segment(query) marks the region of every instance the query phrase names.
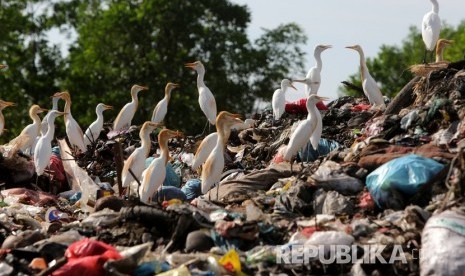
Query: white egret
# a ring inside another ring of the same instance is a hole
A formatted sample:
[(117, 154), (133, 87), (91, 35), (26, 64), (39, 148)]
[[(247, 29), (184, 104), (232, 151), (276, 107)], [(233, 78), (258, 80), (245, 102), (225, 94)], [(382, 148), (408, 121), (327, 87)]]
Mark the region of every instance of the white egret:
[(346, 48), (355, 50), (359, 53), (360, 59), (360, 67), (362, 83), (362, 86), (364, 93), (367, 97), (371, 105), (376, 106), (383, 108), (385, 108), (384, 99), (379, 87), (376, 82), (370, 74), (366, 65), (365, 58), (363, 50), (360, 45), (355, 45), (353, 46), (347, 46)]
[[(441, 26), (441, 21), (439, 15), (438, 16), (439, 10), (439, 6), (437, 0), (429, 0), (432, 4), (432, 10), (424, 15), (422, 22), (422, 38), (426, 47), (426, 50), (431, 51), (433, 51), (440, 34)], [(426, 60), (426, 51), (425, 52), (425, 62)]]
[(203, 112), (206, 116), (208, 120), (207, 125), (209, 121), (211, 125), (215, 125), (217, 113), (217, 108), (215, 99), (212, 93), (209, 88), (205, 85), (204, 80), (205, 70), (204, 65), (199, 61), (195, 61), (197, 62), (189, 63), (185, 64), (185, 66), (194, 70), (197, 72), (197, 86), (199, 95), (199, 99), (198, 99), (200, 107)]
[(145, 161), (149, 154), (151, 147), (150, 133), (156, 129), (159, 124), (148, 121), (143, 124), (140, 130), (139, 135), (141, 142), (140, 147), (136, 148), (124, 163), (122, 171), (122, 187), (128, 187), (132, 181), (136, 181), (132, 175), (129, 171), (130, 169), (137, 179), (140, 180), (143, 171), (145, 166)]
[(166, 165), (170, 158), (169, 150), (168, 145), (168, 140), (175, 137), (181, 137), (182, 133), (177, 131), (173, 131), (168, 129), (164, 129), (160, 131), (158, 137), (158, 141), (160, 148), (161, 154), (158, 158), (153, 159), (149, 166), (142, 172), (141, 186), (139, 187), (139, 191), (140, 201), (144, 203), (148, 203), (151, 201), (154, 194), (160, 186), (162, 186), (166, 176)]
[(102, 103), (99, 103), (96, 108), (96, 112), (97, 118), (87, 129), (83, 137), (85, 146), (87, 147), (89, 145), (93, 142), (100, 136), (100, 132), (102, 131), (104, 120), (103, 115), (103, 111), (114, 108), (112, 106), (106, 105)]
[(291, 81), (287, 79), (283, 79), (281, 82), (281, 88), (277, 89), (274, 93), (272, 99), (272, 106), (274, 118), (275, 120), (279, 120), (282, 115), (284, 114), (285, 110), (285, 94), (286, 90), (290, 87), (296, 90)]
[(120, 130), (124, 128), (128, 128), (131, 126), (131, 122), (134, 116), (138, 106), (138, 92), (148, 90), (148, 87), (146, 87), (138, 85), (134, 85), (131, 89), (131, 98), (132, 98), (131, 102), (127, 103), (120, 111), (115, 120), (113, 124), (113, 130), (118, 131), (116, 130)]
[(439, 62), (444, 61), (443, 57), (444, 49), (448, 46), (454, 43), (454, 41), (452, 40), (443, 39), (439, 39), (436, 46), (436, 62)]
[(306, 104), (308, 112), (307, 119), (300, 121), (297, 127), (291, 135), (289, 142), (285, 150), (284, 155), (285, 160), (289, 161), (295, 156), (298, 151), (302, 148), (310, 141), (313, 148), (317, 150), (319, 141), (321, 137), (321, 130), (318, 130), (318, 128), (322, 128), (321, 116), (316, 106), (316, 102), (327, 99), (313, 94), (307, 98), (307, 102)]
[(52, 141), (54, 137), (55, 129), (54, 122), (56, 117), (66, 114), (63, 112), (53, 110), (48, 117), (47, 120), (48, 125), (47, 132), (39, 138), (34, 151), (34, 163), (37, 175), (39, 176), (43, 174), (46, 168), (49, 164), (52, 153), (51, 141)]
[(67, 136), (71, 146), (73, 148), (77, 147), (82, 153), (86, 152), (87, 148), (84, 144), (83, 134), (82, 130), (77, 122), (73, 117), (71, 113), (71, 100), (69, 92), (65, 91), (63, 92), (58, 92), (53, 95), (54, 98), (59, 98), (65, 101), (64, 113), (64, 118)]
[(5, 122), (3, 112), (2, 112), (4, 108), (11, 106), (15, 106), (15, 103), (6, 101), (0, 100), (0, 136), (1, 136), (4, 130)]
[(53, 97), (52, 95), (52, 109), (48, 111), (48, 112), (44, 117), (42, 120), (41, 125), (41, 134), (44, 135), (47, 131), (48, 124), (47, 121), (49, 114), (54, 110), (58, 110), (58, 103), (60, 99), (59, 97)]
[[(191, 166), (192, 170), (197, 170), (207, 159), (210, 153), (212, 152), (216, 145), (218, 140), (218, 132), (215, 132), (208, 135), (203, 139), (196, 152), (194, 156), (193, 161)], [(232, 129), (240, 130), (252, 127), (256, 120), (251, 119), (247, 119), (242, 123), (238, 123), (234, 124), (231, 128), (227, 128), (223, 130), (225, 134), (228, 138)]]
[(293, 80), (293, 82), (301, 82), (305, 84), (306, 94), (307, 92), (307, 97), (311, 94), (317, 94), (318, 91), (320, 86), (321, 81), (321, 77), (322, 63), (321, 54), (323, 51), (333, 47), (330, 45), (317, 45), (314, 50), (314, 56), (316, 63), (316, 65), (309, 70), (305, 78), (306, 79), (297, 80)]
[(154, 110), (152, 116), (151, 121), (155, 123), (161, 123), (164, 119), (167, 113), (168, 104), (170, 100), (172, 90), (178, 87), (179, 87), (179, 85), (174, 83), (169, 82), (166, 86), (165, 89), (165, 95), (163, 99), (159, 101)]
[(215, 147), (209, 155), (205, 163), (202, 168), (201, 181), (201, 191), (203, 195), (215, 184), (219, 183), (221, 179), (221, 175), (224, 167), (224, 149), (227, 142), (229, 138), (230, 131), (226, 131), (234, 125), (238, 123), (244, 123), (241, 119), (239, 114), (233, 114), (225, 111), (221, 111), (216, 120), (217, 137), (217, 141)]
[(32, 148), (36, 141), (36, 138), (40, 135), (41, 123), (41, 118), (37, 115), (43, 112), (48, 110), (42, 108), (38, 105), (32, 105), (29, 110), (29, 115), (33, 122), (25, 127), (18, 136), (9, 142), (9, 145), (15, 145), (16, 148), (21, 150), (24, 152), (28, 151), (32, 154), (33, 153)]

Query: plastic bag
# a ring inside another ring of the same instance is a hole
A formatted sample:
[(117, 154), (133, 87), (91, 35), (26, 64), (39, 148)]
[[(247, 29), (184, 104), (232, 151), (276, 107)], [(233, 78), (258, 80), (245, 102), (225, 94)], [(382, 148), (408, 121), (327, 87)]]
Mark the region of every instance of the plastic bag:
[(186, 195), (187, 199), (187, 200), (191, 200), (201, 195), (201, 181), (198, 179), (189, 179), (181, 189)]
[(422, 245), (420, 257), (420, 275), (463, 275), (465, 268), (465, 260), (463, 257), (465, 254), (465, 215), (454, 211), (446, 211), (438, 215), (431, 217), (427, 222), (422, 233)]
[(115, 248), (105, 243), (86, 238), (70, 245), (66, 251), (65, 254), (68, 260), (67, 264), (62, 267), (53, 273), (52, 275), (56, 276), (60, 275), (73, 276), (73, 275), (80, 276), (84, 275), (89, 276), (96, 276), (105, 274), (103, 266), (108, 259), (121, 259), (122, 257)]
[(300, 159), (306, 162), (314, 161), (315, 160), (320, 156), (329, 154), (332, 151), (342, 146), (338, 142), (331, 140), (329, 140), (322, 138), (319, 142), (317, 150), (314, 150), (313, 147), (309, 141), (306, 146), (300, 150), (299, 150), (298, 154)]
[(377, 205), (382, 208), (389, 208), (390, 204), (390, 200), (393, 195), (394, 191), (398, 191), (403, 195), (410, 196), (414, 195), (421, 186), (427, 183), (443, 169), (444, 165), (439, 163), (432, 159), (413, 154), (412, 154), (394, 159), (384, 164), (368, 175), (366, 181), (366, 185)]
[(236, 274), (241, 273), (241, 265), (238, 253), (234, 249), (230, 249), (218, 262), (220, 264), (229, 272), (235, 272)]

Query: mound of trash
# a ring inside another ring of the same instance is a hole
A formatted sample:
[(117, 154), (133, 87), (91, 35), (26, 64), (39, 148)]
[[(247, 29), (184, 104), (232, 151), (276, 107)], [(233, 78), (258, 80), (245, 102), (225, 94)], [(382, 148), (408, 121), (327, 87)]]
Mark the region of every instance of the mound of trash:
[[(319, 107), (323, 122), (322, 138), (316, 150), (309, 144), (300, 150), (292, 163), (284, 161), (282, 154), (296, 123), (307, 117), (304, 100), (288, 104), (285, 115), (277, 122), (269, 109), (252, 116), (253, 125), (243, 130), (233, 130), (226, 148), (224, 169), (221, 183), (202, 196), (199, 171), (191, 169), (194, 154), (203, 137), (187, 136), (170, 140), (169, 147), (172, 157), (166, 168), (166, 179), (148, 206), (140, 202), (136, 193), (121, 188), (121, 171), (124, 161), (140, 143), (139, 128), (134, 126), (125, 131), (108, 136), (110, 130), (108, 125), (85, 154), (74, 154), (64, 139), (59, 139), (45, 174), (36, 178), (31, 157), (21, 152), (12, 152), (2, 147), (0, 158), (1, 208), (0, 215), (0, 275), (246, 275), (317, 274), (392, 275), (461, 275), (465, 269), (465, 200), (465, 72), (462, 61), (414, 78), (387, 105), (386, 111), (370, 108), (366, 99), (346, 96)], [(157, 154), (159, 147), (155, 131), (152, 135), (152, 145), (146, 167)]]

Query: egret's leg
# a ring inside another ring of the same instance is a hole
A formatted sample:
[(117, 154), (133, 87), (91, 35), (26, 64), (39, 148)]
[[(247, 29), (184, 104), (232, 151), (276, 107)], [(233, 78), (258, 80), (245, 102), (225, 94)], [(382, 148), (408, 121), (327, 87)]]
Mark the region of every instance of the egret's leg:
[(425, 48), (423, 60), (422, 64), (423, 63), (424, 64), (428, 63), (426, 61), (427, 52), (427, 49)]
[(209, 130), (209, 126), (210, 124), (207, 118), (207, 121), (202, 133), (201, 132), (201, 136), (206, 136), (206, 132), (207, 128), (207, 126)]

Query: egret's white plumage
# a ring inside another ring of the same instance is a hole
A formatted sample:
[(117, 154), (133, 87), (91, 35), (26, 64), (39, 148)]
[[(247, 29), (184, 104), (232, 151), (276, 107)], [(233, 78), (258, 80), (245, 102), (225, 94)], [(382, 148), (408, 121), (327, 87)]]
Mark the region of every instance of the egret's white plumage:
[(84, 144), (83, 134), (82, 130), (77, 122), (73, 117), (71, 113), (71, 101), (70, 94), (66, 91), (64, 92), (59, 92), (54, 94), (53, 97), (60, 98), (65, 101), (65, 105), (64, 110), (65, 114), (64, 115), (65, 126), (68, 139), (72, 147), (77, 147), (82, 153), (86, 152), (87, 148)]
[(306, 105), (308, 112), (307, 119), (300, 121), (297, 127), (291, 135), (290, 140), (285, 150), (284, 155), (284, 159), (288, 161), (302, 148), (310, 141), (312, 146), (315, 150), (318, 148), (318, 144), (321, 137), (321, 131), (318, 130), (319, 127), (322, 128), (321, 116), (315, 104), (320, 101), (326, 99), (312, 93), (307, 99)]
[(54, 110), (50, 112), (50, 113), (47, 119), (48, 128), (46, 133), (40, 137), (36, 145), (34, 152), (34, 163), (37, 175), (39, 176), (42, 175), (45, 169), (49, 164), (52, 153), (51, 141), (52, 141), (54, 137), (55, 129), (54, 122), (56, 117), (57, 117), (66, 113)]
[(445, 48), (449, 45), (450, 45), (454, 43), (454, 41), (445, 39), (439, 39), (436, 46), (436, 62), (439, 62), (444, 61), (443, 55), (444, 51)]
[(37, 105), (33, 105), (29, 110), (29, 115), (33, 122), (25, 127), (18, 136), (9, 142), (9, 145), (15, 145), (16, 148), (21, 150), (24, 152), (28, 151), (31, 155), (33, 153), (32, 148), (36, 141), (36, 138), (40, 135), (41, 123), (41, 118), (37, 115), (43, 112), (48, 110), (42, 108)]
[(115, 120), (113, 124), (113, 130), (117, 131), (125, 128), (129, 128), (138, 106), (138, 93), (141, 91), (148, 90), (148, 88), (143, 86), (138, 85), (134, 85), (131, 89), (131, 96), (132, 100), (124, 106), (123, 107), (120, 111)]
[(132, 181), (136, 181), (135, 180), (129, 171), (130, 168), (139, 181), (145, 166), (145, 161), (149, 154), (151, 148), (150, 133), (156, 129), (159, 124), (148, 121), (143, 124), (140, 130), (139, 135), (141, 142), (140, 147), (136, 148), (124, 163), (122, 171), (122, 187), (128, 187)]
[(306, 94), (307, 92), (307, 97), (311, 94), (317, 94), (318, 91), (321, 83), (321, 77), (322, 63), (321, 54), (323, 51), (332, 47), (331, 45), (317, 45), (314, 50), (314, 56), (316, 63), (316, 65), (309, 70), (305, 78), (306, 79), (298, 80), (293, 80), (293, 82), (301, 82), (305, 84)]
[(422, 37), (427, 50), (432, 51), (436, 45), (436, 43), (439, 37), (441, 28), (441, 21), (439, 15), (438, 16), (439, 10), (439, 6), (437, 0), (429, 0), (432, 4), (432, 10), (424, 15), (422, 22)]
[(167, 114), (168, 104), (170, 100), (172, 90), (178, 87), (179, 87), (179, 85), (174, 83), (169, 82), (166, 86), (165, 89), (165, 95), (163, 99), (159, 101), (154, 110), (152, 116), (151, 121), (155, 123), (161, 123), (166, 115)]
[(161, 154), (160, 156), (152, 160), (149, 166), (142, 172), (141, 186), (139, 187), (139, 191), (140, 201), (146, 203), (150, 202), (154, 194), (160, 186), (162, 186), (166, 176), (166, 165), (170, 158), (168, 144), (168, 140), (175, 137), (179, 137), (183, 134), (179, 132), (166, 129), (160, 131), (158, 138), (158, 142), (160, 146)]
[(383, 108), (385, 107), (384, 100), (383, 96), (377, 83), (370, 74), (366, 65), (365, 58), (363, 50), (360, 45), (355, 45), (353, 46), (347, 46), (346, 48), (355, 50), (359, 53), (360, 59), (360, 65), (362, 84), (363, 89), (364, 93), (367, 97), (371, 105), (376, 106)]
[(217, 108), (215, 99), (212, 93), (209, 88), (205, 85), (204, 80), (205, 70), (204, 65), (199, 61), (195, 61), (197, 62), (189, 63), (185, 64), (185, 66), (194, 70), (197, 72), (197, 86), (199, 95), (199, 99), (198, 99), (200, 107), (206, 116), (210, 124), (214, 125), (216, 120), (217, 112)]
[(289, 87), (294, 88), (292, 89), (296, 90), (291, 81), (287, 79), (283, 79), (281, 82), (281, 88), (277, 89), (274, 93), (272, 99), (272, 106), (274, 118), (275, 120), (279, 120), (284, 113), (285, 111), (285, 104), (286, 102), (285, 97), (285, 93)]
[[(215, 147), (217, 143), (218, 138), (218, 134), (219, 133), (215, 132), (208, 135), (203, 139), (196, 152), (194, 156), (193, 161), (191, 166), (192, 170), (197, 170), (207, 159), (209, 155)], [(243, 122), (234, 124), (230, 129), (228, 128), (224, 129), (225, 136), (229, 137), (231, 129), (241, 130), (252, 127), (256, 120), (251, 119), (247, 119)]]
[(48, 111), (48, 112), (44, 117), (42, 120), (41, 125), (41, 132), (42, 136), (43, 134), (44, 136), (47, 131), (48, 123), (48, 118), (50, 115), (51, 111), (56, 110), (58, 110), (58, 103), (60, 99), (59, 97), (53, 97), (52, 95), (52, 109)]
[(104, 121), (103, 112), (103, 111), (114, 108), (112, 106), (106, 105), (102, 103), (99, 103), (96, 108), (96, 112), (97, 118), (87, 129), (83, 137), (84, 141), (84, 143), (86, 147), (96, 140), (99, 136), (101, 131), (102, 131)]
[(204, 195), (214, 184), (219, 183), (224, 166), (224, 149), (227, 142), (229, 138), (230, 131), (226, 131), (234, 125), (238, 123), (244, 123), (240, 118), (239, 120), (240, 115), (236, 114), (232, 114), (223, 110), (217, 117), (216, 121), (217, 137), (217, 141), (215, 147), (209, 155), (205, 163), (202, 168), (201, 181), (201, 191)]
[(0, 136), (1, 136), (4, 130), (5, 123), (4, 116), (2, 112), (4, 108), (16, 105), (12, 102), (11, 102), (0, 100)]

